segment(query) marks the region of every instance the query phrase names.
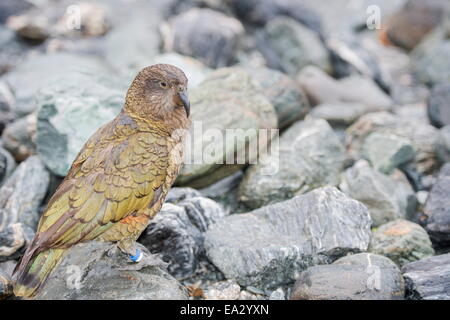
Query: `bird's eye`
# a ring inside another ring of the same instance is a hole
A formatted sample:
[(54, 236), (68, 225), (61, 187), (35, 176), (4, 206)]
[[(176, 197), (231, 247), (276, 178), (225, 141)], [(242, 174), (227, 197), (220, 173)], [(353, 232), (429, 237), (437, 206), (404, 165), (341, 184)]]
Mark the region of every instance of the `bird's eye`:
[(162, 81), (161, 80), (160, 85), (162, 88), (167, 88), (167, 86), (168, 86), (166, 82)]

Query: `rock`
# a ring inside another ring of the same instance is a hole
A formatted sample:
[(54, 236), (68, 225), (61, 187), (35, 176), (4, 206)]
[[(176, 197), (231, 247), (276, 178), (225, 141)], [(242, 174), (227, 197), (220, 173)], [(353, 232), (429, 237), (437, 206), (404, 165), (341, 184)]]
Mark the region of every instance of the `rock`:
[(367, 136), (375, 131), (384, 134), (392, 134), (409, 140), (416, 152), (416, 155), (413, 162), (418, 172), (422, 174), (430, 174), (438, 165), (435, 149), (439, 133), (437, 129), (423, 120), (424, 118), (419, 119), (401, 114), (395, 115), (385, 112), (374, 112), (363, 116), (356, 122), (346, 130), (346, 140), (347, 148), (351, 156), (356, 159), (361, 158), (362, 147)]
[(11, 276), (16, 265), (16, 261), (7, 261), (5, 262), (1, 262), (0, 265), (0, 271), (7, 275), (7, 276)]
[(311, 119), (295, 123), (280, 136), (279, 151), (268, 155), (261, 159), (258, 164), (252, 165), (246, 172), (239, 189), (238, 196), (240, 201), (250, 208), (258, 208), (266, 204), (284, 200), (291, 198), (298, 193), (305, 193), (322, 186), (336, 186), (339, 182), (340, 174), (343, 169), (344, 163), (346, 157), (344, 148), (336, 135), (326, 121), (319, 119)]
[(4, 271), (0, 270), (0, 300), (2, 300), (12, 295), (13, 295), (13, 289), (12, 282), (10, 276), (5, 273)]
[(278, 288), (278, 289), (271, 292), (269, 296), (269, 300), (286, 300), (286, 296), (285, 293), (282, 288)]
[(416, 205), (416, 198), (413, 190), (404, 176), (397, 180), (392, 177), (383, 174), (371, 168), (366, 161), (360, 160), (352, 167), (346, 170), (342, 175), (342, 181), (339, 188), (350, 197), (359, 201), (366, 205), (369, 210), (373, 223), (373, 227), (377, 227), (387, 222), (400, 218), (410, 217), (414, 214)]
[(279, 16), (288, 16), (296, 20), (317, 33), (321, 33), (321, 24), (320, 17), (312, 10), (309, 7), (302, 4), (295, 0), (233, 0), (229, 1), (239, 18), (244, 20), (249, 23), (259, 25), (264, 25), (271, 20)]
[[(390, 110), (392, 105), (392, 101), (389, 96), (384, 93), (371, 79), (361, 75), (354, 75), (337, 80), (332, 78), (321, 70), (313, 66), (308, 66), (301, 71), (297, 76), (297, 80), (309, 98), (311, 103), (314, 105), (325, 103), (357, 103), (366, 105), (366, 113), (375, 111)], [(357, 86), (358, 90), (354, 90)]]
[(187, 187), (185, 188), (180, 188), (174, 187), (176, 188), (171, 188), (168, 193), (165, 200), (166, 202), (176, 204), (181, 201), (191, 198), (196, 197), (200, 197), (202, 194), (198, 191), (192, 188)]
[(411, 55), (411, 64), (415, 73), (420, 81), (430, 86), (437, 84), (450, 82), (450, 72), (448, 71), (450, 68), (450, 39), (445, 39), (446, 35), (440, 35), (440, 30), (438, 30), (429, 34), (414, 50)]
[(265, 94), (273, 105), (278, 117), (278, 128), (282, 129), (286, 128), (294, 122), (303, 118), (309, 109), (309, 103), (305, 95), (296, 82), (286, 75), (279, 71), (266, 68), (248, 68), (250, 73), (263, 89)]
[(439, 137), (437, 142), (436, 151), (438, 157), (441, 162), (450, 162), (450, 125), (448, 125), (440, 129)]
[(335, 259), (349, 252), (366, 250), (369, 243), (371, 222), (367, 209), (360, 203), (347, 197), (335, 188), (322, 188), (286, 201), (261, 208), (246, 214), (234, 214), (227, 217), (210, 226), (205, 237), (205, 245), (206, 253), (210, 261), (221, 270), (227, 279), (234, 279), (242, 286), (251, 286), (261, 289), (274, 289), (295, 280), (299, 272), (312, 265), (331, 262)]
[(185, 12), (170, 19), (164, 31), (164, 47), (166, 51), (175, 51), (198, 59), (207, 65), (214, 68), (227, 66), (231, 64), (235, 59), (240, 40), (244, 34), (244, 29), (241, 23), (236, 19), (225, 15), (217, 11), (209, 9), (193, 8)]
[(446, 125), (450, 125), (450, 82), (445, 84), (439, 84), (434, 86), (430, 93), (428, 100), (428, 116), (431, 123), (435, 126), (439, 128)]
[(406, 283), (406, 299), (412, 299), (437, 300), (450, 300), (450, 289), (448, 284), (450, 283), (450, 254), (443, 254), (441, 255), (425, 258), (421, 260), (409, 263), (402, 268), (402, 272)]
[(96, 74), (96, 73), (103, 74), (109, 71), (108, 69), (99, 58), (80, 54), (60, 53), (53, 53), (31, 58), (17, 66), (13, 71), (6, 74), (3, 78), (14, 90), (16, 97), (16, 113), (20, 116), (28, 114), (36, 110), (36, 105), (34, 102), (34, 96), (39, 89), (44, 88), (56, 81), (61, 81), (61, 78), (70, 80), (72, 72)]
[(6, 127), (2, 134), (3, 147), (11, 153), (15, 159), (19, 162), (24, 160), (30, 156), (36, 153), (35, 138), (36, 133), (37, 117), (35, 113), (33, 113), (26, 116), (18, 119), (13, 122)]
[(400, 268), (408, 263), (434, 255), (434, 250), (428, 235), (422, 227), (415, 223), (402, 219), (398, 219), (382, 225), (373, 232), (373, 234), (370, 245), (370, 252), (386, 256), (396, 263)]
[(163, 260), (170, 263), (168, 270), (171, 274), (177, 278), (185, 278), (194, 274), (197, 269), (200, 257), (204, 254), (204, 246), (203, 248), (204, 237), (203, 233), (207, 230), (208, 226), (222, 218), (225, 214), (222, 207), (210, 199), (201, 197), (192, 197), (177, 203), (177, 205), (169, 203), (165, 203), (160, 213), (152, 220), (147, 228), (140, 237), (139, 241), (144, 245), (153, 253), (161, 253)]
[(431, 239), (436, 245), (443, 246), (448, 246), (450, 243), (450, 205), (449, 207), (450, 196), (449, 192), (450, 188), (450, 164), (446, 164), (441, 169), (436, 183), (434, 184), (428, 197), (424, 208), (424, 212), (427, 217), (426, 224), (426, 229), (430, 235)]
[(402, 300), (404, 295), (404, 282), (399, 269), (394, 263), (387, 258), (379, 255), (367, 253), (361, 253), (344, 257), (336, 261), (330, 265), (324, 265), (314, 266), (301, 273), (292, 290), (291, 299), (294, 300)]
[(127, 76), (131, 82), (137, 72), (150, 64), (151, 60), (159, 54), (159, 49), (161, 42), (158, 26), (161, 20), (158, 11), (147, 7), (152, 5), (151, 2), (135, 2), (132, 6), (126, 5), (125, 12), (130, 8), (134, 8), (133, 15), (118, 13), (123, 19), (115, 24), (113, 29), (105, 36), (105, 49), (104, 51), (105, 59), (119, 73)]
[[(267, 146), (269, 139), (265, 139), (264, 133), (272, 134), (277, 126), (277, 117), (273, 106), (263, 93), (262, 89), (250, 74), (242, 68), (235, 67), (219, 69), (208, 75), (207, 79), (197, 88), (191, 89), (190, 100), (193, 106), (191, 115), (192, 123), (185, 152), (185, 164), (175, 182), (179, 185), (186, 185), (197, 188), (205, 187), (241, 169), (247, 163), (254, 163), (256, 154), (256, 143), (262, 148)], [(250, 146), (249, 159), (245, 159), (246, 152), (244, 137), (248, 138), (248, 142)]]
[(446, 11), (449, 7), (447, 1), (443, 0), (424, 1), (418, 0), (408, 0), (402, 9), (388, 19), (385, 32), (389, 41), (396, 45), (411, 51), (430, 31), (431, 31), (442, 22)]
[(0, 148), (0, 186), (2, 185), (11, 174), (15, 168), (16, 164), (13, 158), (9, 152), (1, 147)]
[(8, 28), (0, 24), (0, 76), (6, 73), (15, 67), (22, 59), (25, 51), (24, 44), (20, 43), (16, 38), (14, 32)]
[(82, 1), (70, 5), (77, 7), (77, 13), (83, 18), (79, 20), (80, 25), (73, 29), (71, 29), (67, 26), (72, 26), (73, 22), (73, 13), (66, 8), (66, 13), (59, 18), (55, 25), (56, 32), (60, 35), (67, 37), (70, 36), (76, 36), (81, 35), (85, 37), (97, 37), (105, 35), (110, 28), (110, 22), (108, 19), (108, 11), (106, 6), (100, 3), (88, 2)]
[(95, 76), (91, 74), (73, 73), (69, 78), (62, 81), (55, 82), (39, 91), (36, 98), (37, 103), (39, 107), (36, 140), (37, 152), (46, 165), (55, 175), (62, 176), (66, 175), (72, 163), (87, 140), (101, 126), (114, 118), (120, 111), (125, 100), (125, 90), (121, 83), (114, 82), (105, 76)]
[(334, 103), (323, 103), (316, 106), (312, 109), (310, 113), (313, 118), (323, 119), (330, 123), (330, 125), (335, 126), (346, 126), (350, 125), (357, 120), (363, 115), (371, 111), (366, 105), (359, 103), (350, 103), (336, 102)]
[[(50, 275), (46, 284), (36, 296), (37, 300), (134, 300), (182, 300), (187, 299), (186, 290), (161, 266), (162, 262), (150, 256), (136, 265), (130, 265), (125, 255), (114, 244), (92, 241), (87, 243), (82, 243), (70, 248), (60, 265)], [(137, 245), (145, 254), (150, 255), (144, 246)]]
[(2, 244), (0, 252), (0, 257), (8, 257), (15, 253), (20, 247), (34, 235), (34, 231), (40, 218), (39, 207), (46, 194), (50, 177), (42, 162), (38, 157), (34, 156), (21, 163), (14, 172), (0, 188), (0, 231), (2, 242), (7, 242), (9, 245)]
[(6, 22), (7, 18), (13, 15), (15, 15), (24, 11), (31, 8), (33, 6), (30, 1), (24, 0), (3, 0), (0, 4), (0, 24), (2, 24)]
[(5, 24), (11, 29), (15, 31), (16, 35), (22, 39), (27, 41), (33, 44), (40, 44), (49, 38), (51, 34), (51, 23), (49, 17), (46, 15), (37, 14), (35, 10), (31, 10), (21, 15), (9, 17)]
[(206, 300), (238, 300), (240, 296), (241, 291), (240, 290), (240, 286), (235, 282), (231, 280), (219, 282), (213, 284), (209, 287), (205, 291), (204, 295)]
[(9, 86), (4, 82), (0, 82), (0, 136), (6, 126), (7, 125), (14, 120), (15, 116), (15, 97)]
[(290, 75), (294, 76), (301, 70), (308, 65), (313, 65), (327, 72), (331, 73), (332, 69), (327, 50), (317, 34), (291, 18), (283, 17), (279, 17), (270, 21), (265, 27), (263, 32), (260, 36), (259, 44), (259, 48), (267, 61), (269, 67), (280, 70)]
[(389, 174), (396, 168), (401, 165), (414, 159), (415, 155), (414, 149), (410, 141), (407, 139), (390, 134), (386, 134), (374, 132), (365, 139), (362, 151), (363, 156), (367, 159), (375, 169), (385, 174)]
[(148, 63), (149, 65), (153, 64), (162, 63), (171, 64), (175, 66), (180, 68), (185, 73), (188, 80), (188, 90), (195, 87), (203, 81), (212, 70), (204, 65), (202, 62), (191, 57), (185, 56), (172, 52), (156, 56), (153, 63)]

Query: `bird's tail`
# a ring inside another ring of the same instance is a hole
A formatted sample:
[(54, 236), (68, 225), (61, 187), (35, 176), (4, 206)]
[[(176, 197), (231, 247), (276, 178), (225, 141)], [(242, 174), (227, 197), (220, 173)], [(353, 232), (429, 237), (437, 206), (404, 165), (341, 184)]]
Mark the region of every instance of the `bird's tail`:
[(66, 249), (49, 249), (35, 254), (34, 250), (28, 250), (17, 265), (13, 273), (13, 280), (14, 284), (13, 288), (15, 296), (26, 298), (33, 298), (36, 294), (38, 289), (43, 285), (53, 269), (55, 269), (59, 263)]

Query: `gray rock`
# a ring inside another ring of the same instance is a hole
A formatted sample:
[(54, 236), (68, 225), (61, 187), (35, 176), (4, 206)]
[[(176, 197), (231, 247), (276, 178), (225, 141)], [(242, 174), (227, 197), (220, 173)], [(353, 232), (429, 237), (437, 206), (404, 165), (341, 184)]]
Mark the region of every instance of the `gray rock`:
[(15, 119), (15, 97), (10, 87), (4, 82), (0, 82), (0, 135), (6, 126)]
[(249, 23), (259, 25), (264, 25), (271, 20), (279, 16), (288, 16), (301, 23), (317, 33), (321, 33), (321, 24), (320, 17), (306, 5), (300, 3), (296, 0), (231, 0), (229, 2), (239, 17)]
[[(0, 186), (2, 185), (11, 174), (15, 168), (16, 164), (13, 158), (9, 152), (1, 147), (0, 148)], [(0, 144), (1, 146), (1, 142), (0, 140)]]
[(390, 97), (380, 89), (372, 79), (362, 75), (353, 75), (337, 80), (333, 78), (315, 66), (309, 66), (301, 70), (297, 76), (297, 80), (309, 98), (313, 105), (325, 103), (357, 103), (366, 105), (366, 113), (375, 111), (390, 110), (392, 105), (392, 101)]
[(402, 300), (404, 296), (404, 282), (400, 271), (396, 265), (387, 258), (379, 255), (367, 253), (362, 253), (344, 257), (329, 265), (314, 266), (301, 273), (299, 278), (292, 289), (291, 299), (296, 300)]
[(436, 300), (450, 300), (450, 254), (444, 254), (427, 258), (407, 264), (402, 269), (403, 276), (406, 284), (406, 299), (413, 299)]
[(2, 137), (3, 147), (11, 153), (15, 159), (19, 162), (24, 160), (30, 156), (36, 153), (35, 138), (36, 134), (37, 116), (35, 112), (26, 116), (18, 119), (8, 125), (2, 133)]
[(326, 121), (319, 119), (310, 119), (296, 123), (280, 136), (279, 153), (275, 152), (260, 159), (259, 163), (251, 166), (246, 172), (238, 193), (239, 200), (250, 208), (257, 208), (263, 205), (291, 198), (297, 193), (304, 193), (319, 187), (329, 185), (334, 186), (339, 183), (340, 174), (343, 169), (345, 157), (345, 150), (338, 138)]
[(369, 250), (374, 253), (386, 256), (396, 263), (400, 268), (408, 263), (434, 255), (434, 250), (428, 234), (422, 227), (415, 223), (402, 219), (398, 219), (382, 225), (373, 232)]
[(187, 187), (183, 188), (179, 188), (175, 187), (176, 188), (171, 188), (168, 193), (165, 200), (166, 202), (176, 204), (181, 201), (191, 198), (196, 197), (200, 197), (202, 194), (198, 191), (192, 188)]
[[(277, 118), (274, 108), (263, 92), (257, 81), (246, 71), (241, 68), (235, 67), (219, 69), (208, 75), (207, 79), (198, 87), (192, 89), (190, 97), (191, 105), (195, 106), (191, 112), (192, 124), (185, 154), (185, 164), (175, 182), (179, 185), (186, 185), (197, 188), (205, 187), (241, 169), (247, 163), (255, 162), (257, 144), (262, 148), (267, 146), (269, 140), (262, 140), (259, 134), (260, 129), (275, 129), (277, 125)], [(250, 150), (247, 154), (249, 159), (245, 159), (246, 151), (245, 137), (249, 139)]]
[(445, 84), (439, 84), (434, 86), (431, 91), (428, 100), (428, 116), (431, 123), (435, 126), (439, 128), (446, 125), (450, 125), (450, 82)]
[(44, 88), (56, 81), (60, 81), (63, 75), (65, 80), (70, 80), (72, 72), (87, 72), (93, 74), (100, 73), (104, 73), (108, 70), (103, 64), (101, 60), (95, 57), (78, 54), (60, 53), (53, 53), (31, 58), (21, 64), (11, 72), (7, 73), (4, 77), (5, 81), (10, 84), (16, 95), (16, 112), (20, 115), (29, 114), (38, 108), (34, 102), (34, 95), (40, 88)]
[(418, 45), (411, 55), (412, 59), (411, 63), (419, 79), (424, 83), (431, 85), (442, 83), (450, 82), (450, 72), (448, 72), (450, 67), (449, 63), (450, 59), (450, 40), (441, 39), (437, 29), (437, 32), (429, 35)]
[(283, 129), (287, 127), (297, 120), (302, 119), (309, 110), (309, 103), (306, 96), (296, 82), (286, 75), (279, 71), (266, 68), (249, 68), (250, 73), (263, 89), (264, 93), (273, 105), (278, 117), (278, 128)]
[(332, 68), (327, 51), (319, 36), (314, 32), (291, 18), (285, 17), (277, 17), (269, 22), (265, 27), (260, 40), (260, 48), (268, 63), (269, 67), (280, 70), (291, 75), (295, 75), (301, 70), (308, 65), (314, 65), (327, 72), (331, 73)]
[(21, 63), (29, 49), (26, 45), (17, 39), (14, 32), (12, 30), (1, 24), (0, 25), (0, 76), (16, 67), (20, 63)]
[(162, 266), (162, 262), (151, 256), (143, 246), (138, 246), (147, 256), (139, 264), (131, 265), (126, 256), (113, 244), (93, 241), (87, 243), (79, 244), (69, 249), (59, 266), (53, 271), (44, 287), (39, 291), (36, 297), (37, 300), (121, 300), (125, 299), (132, 300), (182, 300), (187, 299), (186, 291)]
[(233, 214), (210, 226), (205, 237), (205, 247), (207, 255), (211, 262), (221, 270), (227, 279), (234, 279), (242, 286), (251, 286), (261, 289), (275, 289), (279, 286), (294, 281), (297, 277), (299, 272), (312, 265), (323, 263), (329, 263), (346, 253), (366, 250), (369, 243), (371, 221), (367, 209), (360, 203), (347, 197), (335, 188), (322, 188), (283, 202), (261, 208), (246, 214)]
[(417, 201), (413, 190), (404, 176), (399, 172), (396, 173), (401, 176), (399, 180), (383, 174), (371, 168), (366, 161), (360, 160), (352, 167), (346, 170), (342, 175), (342, 181), (340, 185), (340, 189), (349, 196), (365, 204), (369, 210), (373, 222), (373, 226), (376, 227), (387, 222), (400, 218), (411, 217), (415, 210)]
[(269, 300), (286, 300), (286, 295), (283, 289), (282, 288), (278, 288), (278, 289), (271, 292), (269, 296)]
[(401, 165), (414, 159), (415, 153), (413, 146), (409, 140), (395, 135), (374, 132), (365, 139), (362, 150), (362, 154), (371, 164), (376, 170), (389, 175), (393, 170)]
[(63, 81), (56, 82), (40, 90), (36, 99), (39, 107), (36, 139), (37, 151), (48, 168), (55, 174), (59, 176), (65, 176), (80, 150), (91, 135), (104, 124), (113, 119), (120, 111), (123, 105), (126, 90), (119, 83), (115, 83), (105, 76), (95, 76), (91, 74), (74, 73)]
[(7, 275), (7, 276), (11, 276), (15, 267), (17, 262), (13, 260), (9, 260), (11, 261), (1, 262), (0, 265), (0, 271), (1, 271)]
[(438, 165), (435, 147), (438, 139), (439, 131), (424, 120), (424, 116), (417, 118), (403, 114), (394, 115), (386, 112), (375, 112), (363, 116), (356, 122), (346, 130), (346, 140), (347, 148), (351, 156), (356, 159), (361, 158), (362, 147), (366, 138), (370, 133), (375, 132), (386, 134), (392, 134), (409, 140), (416, 152), (416, 155), (413, 162), (418, 172), (422, 174), (430, 174)]
[(335, 126), (346, 126), (350, 125), (359, 119), (363, 115), (371, 111), (365, 104), (351, 102), (351, 103), (334, 102), (332, 103), (323, 103), (316, 106), (312, 109), (310, 113), (313, 118), (323, 119), (330, 123), (330, 125)]
[(193, 8), (185, 12), (170, 19), (164, 31), (164, 47), (166, 51), (175, 51), (198, 59), (207, 65), (214, 68), (227, 66), (231, 64), (235, 58), (240, 41), (244, 34), (244, 29), (241, 23), (236, 19), (225, 15), (217, 11), (205, 8)]
[(204, 253), (204, 246), (203, 248), (204, 237), (203, 233), (209, 228), (207, 227), (222, 218), (225, 214), (221, 206), (208, 198), (198, 197), (192, 197), (179, 202), (175, 205), (170, 203), (165, 204), (158, 215), (152, 220), (147, 228), (140, 237), (139, 241), (144, 245), (153, 253), (160, 253), (164, 261), (171, 262), (167, 270), (178, 279), (185, 278), (194, 274), (198, 267), (200, 258)]
[(157, 10), (146, 8), (152, 3), (140, 1), (135, 3), (131, 6), (126, 5), (125, 11), (129, 11), (129, 8), (135, 8), (132, 15), (120, 13), (119, 14), (123, 19), (115, 24), (114, 28), (105, 36), (105, 48), (104, 52), (105, 60), (117, 71), (121, 74), (126, 76), (131, 80), (139, 70), (151, 64), (151, 60), (159, 54), (159, 48), (161, 44), (160, 35), (158, 31), (158, 25), (161, 20)]
[(37, 157), (33, 156), (20, 164), (14, 172), (0, 188), (0, 231), (2, 242), (0, 253), (0, 257), (9, 257), (22, 247), (24, 243), (30, 239), (33, 235), (40, 217), (39, 211), (39, 207), (46, 194), (49, 182), (50, 176), (41, 160)]
[(436, 183), (434, 184), (428, 197), (424, 208), (424, 212), (427, 217), (426, 224), (426, 229), (430, 235), (432, 241), (439, 246), (448, 246), (450, 243), (450, 192), (449, 194), (450, 186), (450, 164), (446, 164), (441, 169)]
[(12, 295), (13, 295), (13, 288), (11, 279), (9, 275), (7, 274), (2, 270), (0, 270), (0, 300), (2, 300)]
[(5, 0), (1, 2), (0, 7), (0, 23), (5, 23), (8, 17), (12, 16), (24, 11), (33, 7), (32, 3), (30, 1), (22, 0)]
[(240, 287), (237, 283), (231, 280), (226, 280), (228, 281), (223, 281), (215, 283), (210, 286), (205, 290), (204, 295), (206, 300), (238, 300), (241, 292)]
[(450, 162), (450, 125), (449, 125), (440, 129), (439, 137), (437, 142), (436, 151), (438, 157), (441, 162)]

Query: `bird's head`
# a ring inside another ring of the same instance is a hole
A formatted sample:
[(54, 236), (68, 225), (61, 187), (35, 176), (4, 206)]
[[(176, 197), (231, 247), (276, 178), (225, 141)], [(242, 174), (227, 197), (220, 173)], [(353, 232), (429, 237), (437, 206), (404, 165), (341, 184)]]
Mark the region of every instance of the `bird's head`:
[(187, 94), (187, 79), (183, 71), (173, 65), (165, 64), (157, 64), (145, 68), (140, 71), (132, 83), (127, 93), (126, 99), (125, 110), (140, 117), (165, 122), (170, 122), (174, 120), (182, 121), (186, 122), (189, 117), (190, 111), (190, 104)]

